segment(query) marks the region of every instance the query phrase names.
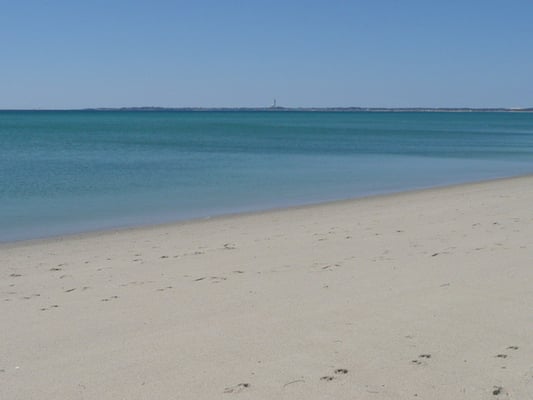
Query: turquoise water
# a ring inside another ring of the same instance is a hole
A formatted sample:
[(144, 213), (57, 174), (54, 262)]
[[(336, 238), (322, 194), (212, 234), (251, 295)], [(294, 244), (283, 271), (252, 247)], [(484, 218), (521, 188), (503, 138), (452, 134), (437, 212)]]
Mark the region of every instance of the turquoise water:
[(172, 221), (230, 213), (265, 209), (494, 178), (533, 173), (533, 114), (519, 113), (359, 113), (291, 112), (109, 112), (87, 111), (2, 111), (0, 117), (0, 241), (10, 241), (109, 228)]

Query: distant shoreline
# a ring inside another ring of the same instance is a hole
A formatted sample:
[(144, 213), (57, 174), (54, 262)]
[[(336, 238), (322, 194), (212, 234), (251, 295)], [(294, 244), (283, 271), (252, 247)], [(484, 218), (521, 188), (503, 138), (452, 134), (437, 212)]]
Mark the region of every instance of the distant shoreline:
[(118, 111), (125, 112), (135, 111), (152, 112), (251, 112), (384, 112), (482, 112), (533, 112), (533, 107), (525, 108), (475, 108), (461, 107), (457, 108), (451, 107), (434, 108), (418, 107), (393, 108), (381, 107), (156, 107), (149, 106), (145, 107), (124, 107), (108, 108), (104, 107), (98, 108), (66, 109), (2, 109), (0, 112), (7, 111), (87, 111), (114, 112)]

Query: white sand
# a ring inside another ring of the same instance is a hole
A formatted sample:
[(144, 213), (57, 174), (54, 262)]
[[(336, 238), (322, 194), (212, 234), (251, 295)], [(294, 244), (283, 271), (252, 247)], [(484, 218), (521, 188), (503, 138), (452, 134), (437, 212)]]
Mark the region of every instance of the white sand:
[(257, 214), (226, 217), (211, 220), (0, 246), (0, 399), (420, 399), (533, 399), (533, 177), (519, 178)]

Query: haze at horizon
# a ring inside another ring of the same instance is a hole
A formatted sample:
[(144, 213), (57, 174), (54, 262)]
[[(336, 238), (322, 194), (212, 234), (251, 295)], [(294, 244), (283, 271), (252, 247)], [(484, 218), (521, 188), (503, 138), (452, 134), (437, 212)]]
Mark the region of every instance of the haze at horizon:
[(533, 37), (533, 3), (526, 1), (452, 1), (443, 3), (416, 1), (397, 2), (389, 1), (362, 2), (274, 1), (257, 3), (238, 1), (227, 2), (117, 1), (110, 3), (99, 0), (91, 2), (44, 1), (3, 2), (0, 17), (0, 35), (4, 38), (0, 76), (0, 109), (160, 106), (165, 107), (267, 107), (275, 97), (281, 107), (303, 107), (529, 107), (533, 106), (533, 84), (529, 74), (533, 68), (533, 53), (528, 38)]

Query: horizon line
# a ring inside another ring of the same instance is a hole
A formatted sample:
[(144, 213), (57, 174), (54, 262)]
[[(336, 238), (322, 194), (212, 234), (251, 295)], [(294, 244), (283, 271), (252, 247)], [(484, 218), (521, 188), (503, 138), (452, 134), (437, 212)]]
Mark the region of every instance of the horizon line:
[(347, 111), (533, 111), (533, 107), (488, 107), (450, 106), (436, 107), (414, 106), (398, 107), (334, 106), (320, 106), (316, 107), (312, 106), (295, 106), (291, 107), (277, 106), (212, 106), (208, 107), (204, 106), (182, 106), (178, 107), (168, 106), (118, 106), (116, 107), (92, 107), (70, 108), (0, 108), (0, 111), (248, 111)]

